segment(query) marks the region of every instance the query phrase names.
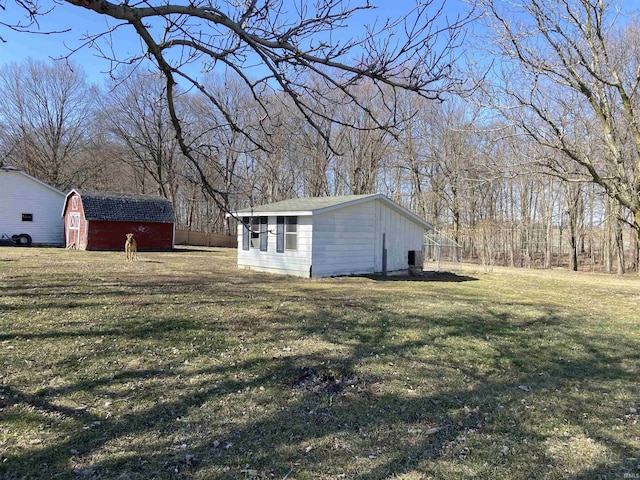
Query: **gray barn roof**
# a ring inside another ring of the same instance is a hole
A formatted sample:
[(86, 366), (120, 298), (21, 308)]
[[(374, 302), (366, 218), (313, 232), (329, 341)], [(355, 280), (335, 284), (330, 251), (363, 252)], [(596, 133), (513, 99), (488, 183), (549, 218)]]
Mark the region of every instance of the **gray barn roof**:
[(172, 223), (176, 222), (171, 202), (163, 197), (152, 195), (143, 195), (107, 192), (88, 192), (75, 190), (80, 195), (85, 216), (89, 220), (139, 222)]

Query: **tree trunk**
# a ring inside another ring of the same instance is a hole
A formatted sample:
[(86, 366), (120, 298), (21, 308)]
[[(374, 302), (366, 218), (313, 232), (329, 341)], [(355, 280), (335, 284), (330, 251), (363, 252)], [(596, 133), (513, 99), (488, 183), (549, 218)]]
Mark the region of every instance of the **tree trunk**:
[(640, 269), (639, 265), (640, 259), (640, 230), (634, 230), (634, 236), (633, 234), (634, 239), (632, 243), (633, 243), (632, 254), (632, 263), (631, 267), (636, 273), (640, 274)]
[(553, 242), (552, 233), (552, 217), (553, 216), (549, 215), (546, 220), (545, 250), (545, 254), (544, 267), (546, 269), (550, 269), (552, 262), (552, 240)]
[(577, 254), (578, 248), (577, 244), (576, 227), (574, 221), (570, 220), (569, 224), (570, 232), (569, 240), (571, 249), (570, 254), (570, 268), (573, 272), (578, 270), (578, 258)]
[(544, 210), (545, 220), (544, 260), (544, 269), (550, 269), (552, 265), (553, 233), (553, 217), (554, 199), (552, 194), (553, 190), (553, 181), (549, 180), (547, 184), (548, 192), (548, 200)]
[(575, 209), (568, 212), (569, 241), (570, 247), (570, 268), (573, 272), (578, 270), (578, 254), (577, 256), (578, 249), (577, 226), (577, 221)]
[(624, 243), (622, 225), (622, 221), (616, 218), (615, 225), (615, 243), (618, 263), (617, 270), (617, 274), (622, 276), (625, 272), (625, 266)]
[(557, 266), (560, 267), (562, 266), (563, 248), (563, 236), (564, 224), (563, 226), (564, 220), (564, 215), (565, 214), (561, 213), (558, 236), (559, 237), (558, 244), (558, 255)]
[(634, 238), (633, 259), (634, 266), (636, 273), (640, 274), (640, 209), (636, 210), (638, 211), (633, 212), (635, 234)]

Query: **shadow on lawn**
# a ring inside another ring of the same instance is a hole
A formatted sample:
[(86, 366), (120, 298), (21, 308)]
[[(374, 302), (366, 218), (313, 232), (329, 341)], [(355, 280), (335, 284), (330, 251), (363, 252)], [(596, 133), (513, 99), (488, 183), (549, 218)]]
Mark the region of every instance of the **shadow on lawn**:
[[(10, 387), (3, 388), (14, 404), (19, 403), (28, 408), (73, 418), (80, 427), (64, 441), (6, 458), (0, 469), (6, 479), (20, 478), (26, 465), (38, 469), (42, 478), (60, 477), (119, 478), (125, 471), (127, 478), (191, 478), (201, 469), (217, 464), (231, 466), (227, 478), (240, 478), (244, 469), (248, 476), (284, 478), (291, 471), (291, 478), (308, 475), (322, 463), (325, 455), (330, 455), (335, 464), (326, 464), (321, 471), (325, 478), (339, 478), (342, 468), (355, 461), (370, 461), (374, 467), (346, 475), (353, 479), (381, 479), (416, 471), (429, 471), (429, 464), (446, 456), (463, 463), (472, 453), (466, 440), (485, 431), (504, 438), (495, 446), (484, 478), (497, 478), (490, 474), (510, 461), (499, 454), (507, 437), (511, 451), (526, 447), (527, 455), (546, 457), (545, 438), (531, 433), (528, 425), (521, 423), (510, 424), (508, 436), (492, 425), (493, 417), (501, 415), (500, 408), (516, 408), (521, 401), (529, 401), (538, 389), (542, 395), (576, 381), (607, 379), (624, 373), (607, 367), (608, 357), (575, 364), (571, 374), (560, 380), (529, 382), (534, 393), (519, 392), (516, 379), (512, 382), (487, 381), (478, 386), (443, 392), (433, 396), (382, 395), (378, 390), (381, 379), (361, 377), (353, 372), (351, 366), (364, 358), (357, 355), (329, 368), (325, 359), (311, 355), (299, 355), (268, 362), (269, 375), (243, 381), (228, 380), (212, 386), (201, 382), (199, 393), (175, 393), (175, 400), (117, 418), (106, 419), (87, 410), (77, 410), (57, 406), (54, 401), (59, 392), (52, 388), (43, 395), (27, 395)], [(275, 384), (280, 394), (297, 398), (280, 412), (249, 423), (212, 429), (211, 420), (191, 422), (186, 426), (175, 420), (187, 416), (211, 402), (232, 401), (233, 393), (247, 390), (258, 391), (260, 386)], [(92, 452), (100, 452), (112, 441), (146, 433), (168, 438), (177, 433), (187, 434), (186, 446), (142, 455), (118, 456), (95, 462), (90, 461)], [(622, 458), (618, 466), (609, 464), (595, 467), (579, 478), (595, 478), (624, 470), (624, 454), (630, 455), (629, 445), (618, 444), (602, 432), (596, 435), (596, 441), (606, 441), (612, 456)], [(542, 478), (538, 462), (506, 471), (504, 478)], [(256, 361), (247, 361), (239, 365), (194, 372), (191, 379), (203, 374), (227, 375), (230, 369), (250, 371), (256, 368)], [(153, 372), (127, 371), (118, 378), (97, 382), (115, 385), (126, 380), (156, 376)], [(353, 437), (375, 437), (382, 450), (358, 450), (358, 439)], [(595, 413), (588, 408), (581, 408), (568, 422), (580, 424), (581, 412)], [(91, 392), (96, 382), (78, 383), (77, 389)], [(385, 457), (383, 462), (375, 461), (379, 455)], [(416, 346), (407, 344), (399, 350)]]
[(195, 253), (218, 254), (226, 252), (219, 247), (201, 247), (189, 245), (189, 246), (182, 245), (178, 245), (170, 252), (175, 253)]
[(389, 275), (385, 276), (379, 275), (363, 275), (362, 277), (377, 281), (394, 282), (447, 282), (456, 283), (472, 281), (477, 281), (479, 278), (463, 275), (459, 275), (455, 273), (446, 271), (429, 271), (414, 275)]
[[(158, 478), (312, 478), (382, 479), (420, 471), (430, 478), (446, 473), (439, 464), (447, 460), (460, 478), (562, 478), (565, 459), (549, 456), (549, 443), (554, 434), (533, 423), (561, 410), (569, 435), (589, 431), (593, 442), (607, 446), (607, 458), (593, 461), (594, 467), (580, 473), (579, 478), (622, 477), (629, 469), (627, 457), (640, 455), (633, 441), (620, 442), (612, 431), (597, 426), (603, 408), (612, 419), (618, 406), (606, 397), (607, 390), (635, 384), (634, 370), (623, 365), (639, 361), (634, 342), (625, 338), (603, 338), (581, 334), (553, 305), (543, 306), (537, 319), (519, 323), (494, 306), (479, 313), (461, 311), (454, 316), (432, 312), (384, 310), (384, 301), (373, 298), (355, 298), (343, 290), (331, 297), (310, 299), (313, 312), (298, 316), (283, 310), (270, 310), (271, 330), (260, 328), (269, 345), (279, 345), (289, 331), (292, 341), (317, 336), (333, 348), (327, 352), (290, 354), (285, 350), (244, 358), (237, 354), (204, 368), (189, 369), (177, 360), (171, 369), (129, 369), (59, 387), (44, 387), (34, 396), (9, 385), (2, 386), (3, 411), (15, 406), (35, 414), (54, 414), (76, 426), (50, 444), (33, 446), (3, 457), (0, 469), (3, 478)], [(125, 391), (130, 382), (140, 382), (129, 398), (158, 397), (154, 405), (111, 417), (91, 411), (58, 406), (59, 399), (73, 391), (92, 397)], [(169, 331), (196, 340), (196, 326), (190, 321), (166, 319), (154, 334), (145, 327), (77, 333), (83, 335), (143, 338), (147, 334), (167, 335)], [(108, 455), (109, 445), (138, 436), (166, 440), (167, 449), (150, 451), (137, 444), (128, 454)], [(583, 393), (604, 390), (601, 403), (584, 401)], [(484, 348), (482, 369), (467, 352)], [(269, 298), (269, 286), (252, 285), (253, 294)], [(432, 393), (415, 395), (410, 387), (417, 382)], [(270, 413), (245, 416), (237, 412), (251, 408)], [(423, 348), (431, 351), (430, 362), (416, 359)], [(253, 326), (247, 324), (227, 332), (234, 337)], [(571, 441), (564, 432), (557, 432), (558, 444)], [(368, 363), (376, 364), (377, 373), (367, 373)], [(232, 418), (224, 418), (225, 407), (234, 413)], [(295, 292), (286, 300), (295, 305)], [(164, 378), (168, 381), (159, 387), (157, 381)], [(105, 457), (93, 462), (95, 453)], [(404, 359), (408, 366), (393, 364)], [(419, 338), (409, 334), (420, 329)]]

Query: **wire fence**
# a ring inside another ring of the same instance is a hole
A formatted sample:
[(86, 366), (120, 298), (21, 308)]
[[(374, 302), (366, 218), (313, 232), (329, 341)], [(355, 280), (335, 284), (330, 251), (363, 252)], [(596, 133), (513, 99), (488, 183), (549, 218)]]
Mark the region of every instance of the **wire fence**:
[(431, 229), (426, 232), (424, 237), (423, 254), (423, 258), (424, 262), (423, 269), (428, 270), (433, 269), (440, 270), (442, 262), (452, 263), (461, 263), (462, 259), (462, 245), (450, 238), (446, 236), (436, 229)]

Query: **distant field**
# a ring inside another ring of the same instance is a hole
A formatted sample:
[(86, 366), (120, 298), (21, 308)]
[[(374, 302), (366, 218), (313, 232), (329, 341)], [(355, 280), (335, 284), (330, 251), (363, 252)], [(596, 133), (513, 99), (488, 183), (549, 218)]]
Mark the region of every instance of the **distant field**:
[(480, 267), (460, 267), (450, 274), (435, 274), (422, 281), (345, 278), (309, 280), (236, 270), (234, 249), (184, 249), (169, 253), (141, 253), (138, 263), (124, 263), (122, 254), (27, 248), (0, 248), (0, 478), (214, 479), (261, 478), (292, 479), (491, 479), (640, 478), (640, 278), (564, 272), (500, 269), (485, 275)]

